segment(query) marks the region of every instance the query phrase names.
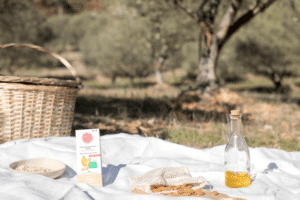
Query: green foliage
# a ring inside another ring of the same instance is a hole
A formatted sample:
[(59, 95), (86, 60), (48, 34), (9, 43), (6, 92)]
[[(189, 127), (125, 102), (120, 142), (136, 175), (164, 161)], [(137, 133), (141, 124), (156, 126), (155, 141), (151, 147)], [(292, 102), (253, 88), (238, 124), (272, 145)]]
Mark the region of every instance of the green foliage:
[[(173, 4), (167, 3), (163, 1), (156, 0), (152, 0), (147, 3), (149, 4), (143, 3), (145, 19), (146, 17), (151, 22), (152, 30), (152, 36), (150, 42), (155, 56), (159, 55), (164, 44), (167, 46), (167, 50), (166, 54), (170, 60), (167, 60), (165, 64), (166, 68), (177, 68), (181, 66), (182, 62), (186, 59), (192, 55), (185, 55), (182, 50), (183, 46), (189, 42), (193, 42), (197, 40), (197, 36), (198, 28), (194, 21), (184, 14), (179, 12), (175, 9)], [(155, 29), (158, 25), (159, 31)], [(156, 37), (160, 33), (160, 38)], [(148, 10), (148, 12), (144, 10)]]
[[(19, 0), (10, 0), (6, 1), (0, 1), (0, 32), (1, 36), (0, 40), (0, 44), (13, 43), (29, 43), (38, 45), (42, 45), (48, 37), (48, 33), (42, 26), (43, 21), (44, 23), (45, 18), (44, 14), (36, 9), (33, 4), (31, 0), (17, 1)], [(8, 73), (12, 75), (18, 68), (23, 67), (29, 68), (41, 65), (41, 61), (39, 58), (40, 54), (36, 51), (20, 49), (11, 48), (9, 49), (4, 49), (0, 51), (1, 63), (0, 69), (2, 73)]]
[(174, 5), (166, 3), (165, 1), (153, 0), (146, 1), (128, 0), (126, 1), (104, 1), (107, 8), (111, 13), (116, 13), (113, 15), (121, 16), (128, 19), (137, 18), (142, 18), (146, 22), (149, 29), (149, 35), (147, 36), (147, 40), (150, 46), (152, 61), (153, 63), (162, 56), (166, 61), (162, 69), (175, 68), (181, 67), (181, 63), (185, 59), (181, 53), (181, 47), (188, 41), (195, 40), (195, 33), (194, 29), (197, 28), (192, 20), (184, 14), (180, 14), (174, 9)]
[(83, 13), (71, 15), (67, 14), (53, 16), (47, 19), (47, 20), (43, 25), (51, 34), (51, 38), (47, 41), (48, 45), (54, 48), (58, 48), (57, 52), (58, 51), (62, 51), (65, 47), (70, 46), (76, 49), (79, 49), (79, 44), (88, 31), (96, 34), (101, 31), (101, 27), (106, 25), (107, 21), (105, 16), (102, 12), (101, 14), (89, 12), (81, 12)]
[(275, 85), (276, 89), (282, 88), (282, 81), (285, 76), (289, 76), (294, 73), (289, 69), (287, 67), (291, 62), (285, 58), (285, 53), (279, 49), (281, 48), (271, 48), (267, 45), (263, 45), (259, 44), (252, 40), (247, 41), (249, 42), (244, 43), (240, 43), (236, 48), (237, 60), (241, 62), (245, 67), (247, 67), (255, 73), (263, 75), (271, 79)]
[(138, 77), (148, 76), (150, 72), (149, 67), (151, 63), (151, 58), (149, 45), (147, 41), (149, 31), (148, 30), (145, 21), (142, 19), (133, 19), (129, 20), (125, 18), (121, 19), (106, 15), (107, 25), (101, 26), (101, 24), (97, 24), (97, 26), (89, 30), (83, 39), (80, 44), (80, 50), (83, 52), (85, 60), (88, 64), (99, 68), (102, 73), (111, 77), (117, 76)]
[(216, 71), (216, 74), (221, 85), (223, 85), (226, 83), (243, 81), (245, 78), (245, 71), (242, 67), (238, 65), (234, 65), (234, 64), (227, 61), (228, 60), (223, 60), (219, 59)]
[[(285, 74), (283, 78), (290, 75), (297, 76), (299, 75), (299, 65), (300, 61), (299, 57), (300, 31), (300, 25), (294, 20), (294, 16), (289, 6), (288, 2), (279, 1), (262, 13), (257, 16), (248, 24), (240, 29), (227, 43), (222, 50), (219, 60), (217, 70), (218, 77), (226, 77), (226, 70), (229, 70), (226, 66), (233, 66), (233, 73), (229, 72), (229, 76), (234, 76), (234, 73), (241, 74), (245, 74), (248, 72), (252, 72), (264, 75), (273, 81), (267, 70), (272, 71), (278, 75)], [(243, 47), (250, 47), (247, 45), (255, 45), (256, 47), (252, 46), (252, 50), (244, 48), (237, 48), (242, 45), (246, 45)], [(254, 49), (256, 48), (260, 51), (259, 53)], [(272, 61), (272, 66), (269, 65)]]
[[(79, 49), (83, 52), (86, 63), (92, 66), (97, 67), (105, 74), (112, 76), (118, 74), (130, 77), (139, 76), (143, 77), (153, 72), (152, 65), (161, 52), (163, 45), (167, 45), (168, 47), (164, 69), (181, 67), (195, 74), (198, 72), (198, 47), (199, 27), (193, 20), (170, 1), (151, 0), (147, 1), (135, 0), (103, 0), (105, 12), (97, 13), (83, 12), (79, 14), (54, 16), (46, 19), (43, 13), (37, 10), (33, 5), (33, 0), (9, 0), (0, 2), (0, 43), (30, 43), (45, 46), (59, 53), (67, 44)], [(273, 71), (281, 73), (284, 68), (289, 72), (299, 76), (300, 51), (299, 47), (300, 35), (300, 25), (295, 19), (296, 15), (290, 6), (289, 1), (279, 1), (264, 13), (256, 16), (254, 20), (240, 30), (226, 45), (222, 50), (216, 70), (217, 76), (225, 82), (242, 79), (245, 73), (256, 66), (258, 62), (262, 63), (257, 71), (266, 73), (267, 66), (272, 62)], [(49, 63), (49, 59), (44, 59), (43, 55), (33, 51), (9, 49), (0, 51), (3, 60), (0, 65), (4, 68), (12, 68), (11, 72), (20, 67), (31, 67), (43, 65), (53, 66), (53, 62)], [(237, 57), (235, 49), (240, 44), (250, 45), (252, 43), (259, 45), (259, 53)], [(215, 27), (218, 28), (224, 14), (228, 10), (229, 1), (221, 1)], [(87, 1), (75, 0), (54, 0), (54, 4), (62, 6), (72, 3), (81, 3)], [(200, 2), (196, 0), (185, 0), (187, 6), (196, 9)], [(254, 1), (248, 0), (242, 4), (242, 8), (237, 17), (241, 15)], [(299, 1), (294, 1), (296, 9), (300, 10)], [(240, 61), (244, 62), (243, 66)]]
[(282, 81), (284, 77), (298, 74), (299, 69), (295, 67), (295, 61), (297, 62), (296, 56), (299, 52), (298, 46), (300, 43), (299, 33), (300, 31), (299, 26), (295, 26), (289, 11), (283, 4), (277, 4), (270, 8), (264, 15), (260, 15), (243, 30), (236, 41), (235, 45), (236, 60), (248, 70), (265, 76), (272, 80), (277, 90), (282, 87)]
[(13, 42), (18, 43), (22, 42), (40, 44), (42, 43), (42, 39), (43, 38), (39, 37), (40, 31), (39, 26), (43, 23), (44, 19), (43, 13), (37, 10), (34, 6), (30, 0), (19, 1), (17, 0), (10, 0), (6, 1), (1, 1), (0, 6), (0, 32), (1, 34), (0, 43), (9, 43)]
[(63, 35), (65, 28), (71, 19), (73, 15), (69, 15), (65, 14), (63, 15), (58, 15), (47, 18), (47, 20), (42, 24), (43, 30), (48, 33), (48, 37), (49, 38), (45, 39), (45, 46), (49, 47), (52, 51), (59, 52), (60, 52), (65, 48), (66, 44), (66, 43), (63, 38)]
[(299, 41), (300, 37), (299, 35), (300, 27), (293, 20), (293, 16), (289, 8), (281, 2), (277, 2), (275, 5), (268, 9), (265, 13), (258, 16), (251, 22), (248, 24), (242, 32), (246, 36), (252, 38), (261, 44), (266, 44), (272, 48), (280, 47), (281, 51), (288, 51), (293, 54), (298, 51), (299, 53), (299, 48), (294, 48), (299, 45)]
[(65, 44), (65, 45), (69, 45), (75, 47), (75, 48), (79, 48), (79, 44), (80, 42), (85, 36), (90, 28), (92, 28), (91, 24), (97, 24), (96, 27), (100, 27), (105, 26), (106, 22), (104, 18), (102, 13), (102, 15), (94, 13), (88, 12), (82, 12), (82, 13), (75, 15), (72, 16), (69, 21), (64, 28), (62, 32), (62, 37)]
[(168, 58), (165, 64), (166, 67), (164, 68), (169, 68), (173, 69), (182, 68), (182, 62), (183, 62), (185, 58), (181, 51), (178, 51), (174, 53), (173, 54), (169, 59)]
[[(281, 71), (279, 70), (285, 68), (285, 66), (290, 64), (290, 61), (286, 60), (284, 52), (279, 48), (272, 48), (268, 45), (266, 45), (260, 44), (251, 39), (250, 39), (246, 42), (241, 42), (236, 46), (237, 60), (243, 62), (252, 69), (259, 72), (266, 73), (263, 71), (267, 71), (271, 70), (270, 73), (274, 70)], [(275, 65), (279, 65), (280, 69), (271, 68)], [(263, 69), (260, 69), (260, 66), (263, 66)]]
[(198, 68), (198, 53), (197, 55), (198, 50), (198, 46), (197, 42), (191, 42), (184, 44), (182, 48), (182, 53), (185, 59), (184, 58), (183, 65), (183, 69), (184, 69), (189, 73), (196, 73), (194, 74), (198, 73), (196, 72)]
[(51, 32), (52, 33), (54, 38), (62, 38), (64, 30), (73, 16), (65, 14), (66, 15), (55, 15), (51, 17), (49, 17), (45, 23), (44, 22), (43, 26), (49, 28)]
[(295, 0), (290, 0), (289, 2), (291, 10), (292, 11), (294, 15), (293, 19), (294, 21), (299, 23), (300, 21), (300, 5), (299, 1)]

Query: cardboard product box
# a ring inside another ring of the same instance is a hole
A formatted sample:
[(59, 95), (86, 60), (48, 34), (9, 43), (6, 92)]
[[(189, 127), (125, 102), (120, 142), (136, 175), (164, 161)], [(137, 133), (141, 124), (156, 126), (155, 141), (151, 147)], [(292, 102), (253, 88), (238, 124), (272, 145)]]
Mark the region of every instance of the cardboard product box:
[(75, 130), (76, 136), (77, 161), (77, 167), (78, 181), (83, 183), (87, 183), (90, 185), (103, 187), (102, 174), (102, 163), (100, 145), (100, 134), (99, 129), (87, 129), (83, 130)]

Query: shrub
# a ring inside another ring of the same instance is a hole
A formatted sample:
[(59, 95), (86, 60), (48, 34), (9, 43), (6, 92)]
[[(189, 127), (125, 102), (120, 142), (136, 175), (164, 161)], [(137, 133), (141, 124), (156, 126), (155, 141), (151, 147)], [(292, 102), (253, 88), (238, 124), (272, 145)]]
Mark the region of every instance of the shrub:
[[(4, 2), (0, 0), (0, 35), (1, 33), (0, 42), (1, 44), (10, 43), (29, 43), (39, 45), (43, 45), (46, 31), (43, 29), (42, 25), (45, 19), (45, 15), (40, 11), (35, 8), (31, 1), (27, 0), (22, 1), (14, 0), (9, 0)], [(42, 64), (38, 52), (26, 49), (9, 48), (11, 49), (3, 49), (0, 51), (1, 63), (0, 70), (1, 68), (2, 73), (8, 73), (12, 76), (18, 68), (23, 67), (29, 68)]]
[(97, 68), (101, 71), (101, 73), (112, 78), (113, 82), (117, 76), (128, 77), (132, 79), (135, 77), (144, 77), (152, 73), (151, 64), (151, 52), (146, 39), (145, 35), (147, 35), (147, 26), (144, 24), (142, 19), (121, 19), (110, 16), (107, 18), (102, 20), (103, 24), (108, 24), (103, 26), (99, 23), (89, 30), (83, 39), (80, 44), (80, 50), (83, 52), (85, 61), (87, 64)]
[(221, 85), (223, 85), (226, 83), (233, 82), (237, 82), (241, 81), (245, 79), (245, 74), (246, 70), (244, 70), (241, 66), (237, 65), (235, 65), (235, 63), (230, 64), (230, 63), (224, 60), (220, 60), (218, 63), (217, 67), (217, 71), (216, 75), (217, 75), (219, 82), (220, 80)]
[(65, 14), (63, 15), (55, 15), (51, 17), (49, 17), (45, 23), (44, 22), (43, 26), (51, 30), (52, 33), (55, 38), (61, 38), (65, 28), (66, 28), (72, 17), (73, 16)]
[(90, 12), (83, 12), (81, 13), (76, 15), (71, 18), (63, 30), (62, 35), (63, 40), (67, 46), (68, 45), (69, 45), (79, 49), (79, 44), (81, 40), (85, 37), (90, 28), (92, 28), (92, 24), (98, 26), (96, 27), (100, 27), (103, 26), (106, 22), (103, 16), (103, 14), (99, 14)]

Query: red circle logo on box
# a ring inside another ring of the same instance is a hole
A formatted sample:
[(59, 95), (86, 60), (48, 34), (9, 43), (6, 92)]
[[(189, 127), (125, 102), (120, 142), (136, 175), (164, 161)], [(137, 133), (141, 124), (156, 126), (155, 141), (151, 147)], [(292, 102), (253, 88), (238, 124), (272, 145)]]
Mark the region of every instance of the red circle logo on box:
[(82, 136), (82, 141), (87, 144), (92, 142), (93, 138), (92, 134), (88, 133), (84, 133)]

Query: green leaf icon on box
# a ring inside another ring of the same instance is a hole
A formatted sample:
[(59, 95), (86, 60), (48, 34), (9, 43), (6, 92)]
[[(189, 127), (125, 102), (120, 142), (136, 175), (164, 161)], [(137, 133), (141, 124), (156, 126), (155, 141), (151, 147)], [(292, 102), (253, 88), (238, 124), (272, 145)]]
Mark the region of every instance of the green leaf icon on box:
[(97, 168), (97, 162), (89, 162), (89, 168)]

